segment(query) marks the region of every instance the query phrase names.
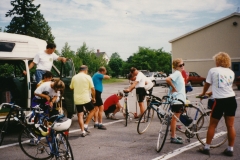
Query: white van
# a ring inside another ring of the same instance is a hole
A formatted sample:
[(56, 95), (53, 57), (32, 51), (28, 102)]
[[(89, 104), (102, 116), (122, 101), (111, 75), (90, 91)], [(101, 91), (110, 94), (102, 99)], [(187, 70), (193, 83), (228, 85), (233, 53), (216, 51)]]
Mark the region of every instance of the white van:
[[(45, 50), (47, 43), (43, 40), (24, 35), (5, 33), (0, 33), (0, 92), (1, 96), (0, 103), (11, 102), (19, 105), (23, 108), (30, 110), (31, 100), (34, 95), (34, 91), (36, 88), (36, 83), (34, 80), (34, 69), (29, 71), (28, 65), (33, 59), (36, 54)], [(63, 95), (63, 99), (61, 103), (66, 114), (70, 117), (75, 113), (75, 108), (73, 100), (73, 91), (69, 87), (71, 80), (72, 76), (75, 75), (75, 69), (71, 59), (69, 59), (65, 64), (59, 61), (55, 61), (51, 71), (54, 75), (54, 79), (61, 79), (65, 83), (66, 87)], [(0, 110), (0, 115), (6, 115), (7, 110)], [(27, 75), (22, 74), (24, 70), (27, 71)]]

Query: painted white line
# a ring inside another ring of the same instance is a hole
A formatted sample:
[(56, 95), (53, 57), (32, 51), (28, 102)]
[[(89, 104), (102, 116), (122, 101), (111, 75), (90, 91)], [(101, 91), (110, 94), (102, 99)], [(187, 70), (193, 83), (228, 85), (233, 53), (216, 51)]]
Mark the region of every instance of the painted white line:
[[(188, 145), (177, 149), (173, 151), (158, 157), (151, 160), (166, 160), (175, 156), (187, 150), (191, 149), (200, 145), (202, 144), (198, 141), (193, 143), (192, 143)], [(214, 139), (224, 135), (228, 132), (223, 132), (223, 131), (219, 133), (217, 133), (214, 137)], [(204, 143), (206, 139), (203, 139)]]
[[(19, 145), (19, 143), (13, 143), (11, 144), (0, 146), (0, 149), (5, 148), (7, 148), (13, 146)], [(122, 120), (113, 121), (113, 122), (104, 123), (104, 125), (107, 125), (105, 126), (109, 125), (120, 122), (124, 121), (124, 119), (120, 119)], [(82, 130), (80, 129), (75, 129), (77, 130), (72, 130), (68, 132), (71, 133), (77, 132)], [(22, 142), (25, 143), (29, 142), (29, 140), (28, 140), (26, 141)], [(94, 127), (90, 127), (88, 128), (92, 128)]]
[[(122, 119), (120, 120), (114, 121), (112, 122), (104, 123), (105, 126), (109, 125), (120, 122), (125, 121)], [(75, 129), (77, 130), (72, 130), (68, 132), (71, 133), (77, 132), (82, 130), (80, 129)], [(94, 127), (89, 127), (89, 129), (93, 128)]]

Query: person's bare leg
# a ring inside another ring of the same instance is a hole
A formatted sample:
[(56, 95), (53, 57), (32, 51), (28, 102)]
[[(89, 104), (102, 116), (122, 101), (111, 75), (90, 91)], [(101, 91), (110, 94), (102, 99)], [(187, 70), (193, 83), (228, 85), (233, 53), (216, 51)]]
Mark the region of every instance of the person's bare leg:
[(103, 110), (104, 108), (102, 104), (99, 108), (98, 115), (98, 120), (99, 124), (102, 124), (102, 118)]
[(83, 133), (84, 129), (84, 125), (83, 116), (83, 112), (79, 113), (77, 113), (78, 118), (78, 122), (81, 130)]
[(206, 144), (209, 145), (210, 145), (215, 133), (215, 128), (217, 127), (219, 120), (214, 118), (210, 117), (210, 122), (207, 133)]
[(89, 113), (86, 120), (87, 121), (84, 123), (88, 125), (95, 113), (95, 109), (92, 109)]
[(234, 126), (234, 121), (235, 117), (233, 116), (226, 116), (225, 118), (225, 122), (227, 127), (228, 135), (228, 145), (231, 147), (235, 146), (234, 145), (236, 134)]
[(145, 111), (144, 102), (139, 102), (140, 114), (142, 115), (144, 112)]
[(95, 113), (94, 114), (94, 119), (95, 123), (98, 122), (98, 117), (99, 107), (98, 106), (94, 106)]
[[(175, 138), (176, 131), (176, 127), (177, 119), (173, 116), (172, 115), (171, 126), (171, 137), (174, 138)], [(174, 113), (174, 115), (178, 118), (179, 118), (181, 113)]]

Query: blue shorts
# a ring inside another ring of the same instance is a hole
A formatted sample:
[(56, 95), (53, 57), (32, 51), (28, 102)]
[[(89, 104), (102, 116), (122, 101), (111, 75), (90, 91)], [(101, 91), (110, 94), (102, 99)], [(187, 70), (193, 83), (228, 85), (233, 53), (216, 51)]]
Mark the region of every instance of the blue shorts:
[(47, 73), (46, 72), (45, 70), (36, 70), (35, 75), (37, 84), (38, 83), (43, 79), (43, 74)]

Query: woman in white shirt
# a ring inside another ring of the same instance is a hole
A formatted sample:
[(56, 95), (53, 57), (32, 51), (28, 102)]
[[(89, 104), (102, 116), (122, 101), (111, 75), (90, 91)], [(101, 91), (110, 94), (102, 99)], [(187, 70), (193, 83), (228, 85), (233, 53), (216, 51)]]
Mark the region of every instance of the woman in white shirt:
[[(235, 113), (237, 108), (237, 103), (235, 97), (235, 93), (232, 88), (232, 86), (234, 79), (234, 72), (230, 69), (231, 65), (231, 60), (228, 54), (223, 52), (220, 52), (214, 56), (213, 59), (215, 60), (216, 66), (216, 67), (210, 69), (207, 76), (205, 85), (204, 86), (202, 94), (199, 95), (202, 96), (206, 94), (210, 96), (211, 94), (215, 100), (214, 104), (212, 108), (212, 115), (211, 113), (209, 128), (208, 126), (207, 138), (205, 146), (199, 149), (200, 152), (206, 154), (210, 155), (210, 145), (213, 138), (214, 137), (215, 129), (217, 126), (219, 121), (222, 117), (224, 115), (225, 120), (228, 132), (228, 145), (227, 149), (225, 149), (223, 153), (228, 156), (233, 156), (233, 148), (236, 134), (234, 126)], [(209, 90), (210, 84), (212, 87), (212, 92), (207, 92), (208, 88)]]

